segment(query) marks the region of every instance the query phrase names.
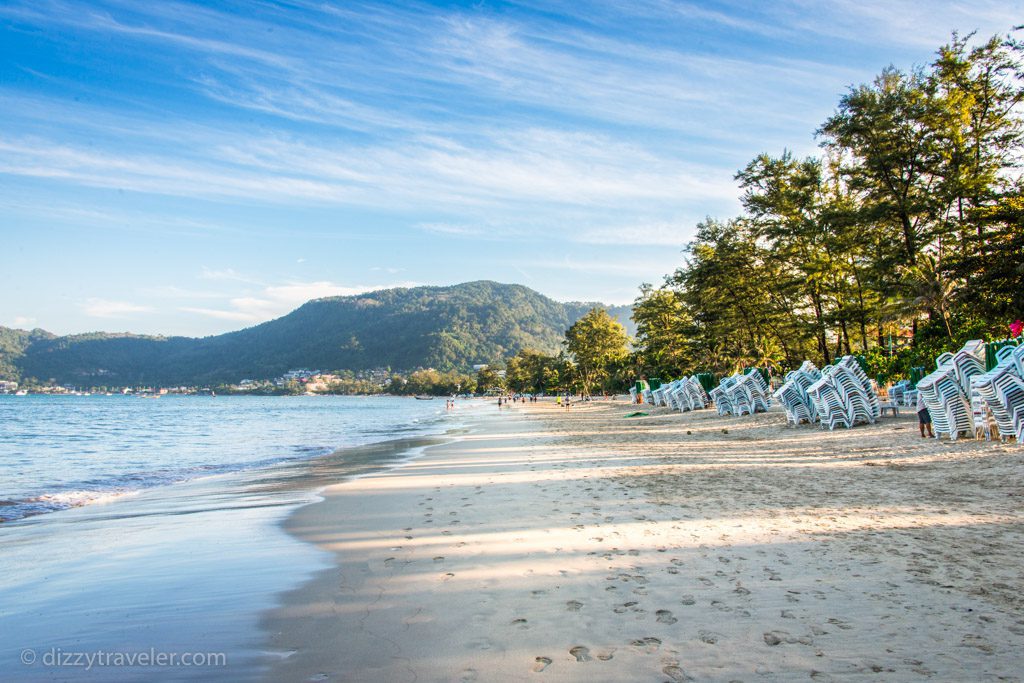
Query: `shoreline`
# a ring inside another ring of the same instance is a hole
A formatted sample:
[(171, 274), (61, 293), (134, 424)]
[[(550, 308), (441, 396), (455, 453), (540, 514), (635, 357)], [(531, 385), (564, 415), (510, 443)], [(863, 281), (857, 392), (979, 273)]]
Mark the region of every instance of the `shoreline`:
[(1024, 668), (1022, 602), (1024, 575), (1016, 560), (1024, 528), (1018, 489), (1024, 454), (1005, 445), (971, 441), (950, 442), (918, 439), (912, 416), (889, 418), (876, 425), (834, 432), (786, 427), (780, 412), (731, 419), (706, 411), (682, 414), (654, 408), (648, 417), (621, 420), (631, 406), (624, 402), (577, 404), (569, 412), (542, 401), (480, 416), (470, 431), (400, 467), (324, 488), (321, 501), (296, 509), (283, 524), (289, 533), (333, 553), (332, 562), (260, 618), (269, 650), (280, 654), (265, 680), (671, 680), (824, 680), (1017, 679)]
[[(163, 680), (204, 680), (221, 673), (240, 681), (260, 678), (273, 657), (260, 647), (259, 615), (274, 606), (276, 595), (300, 583), (328, 564), (323, 552), (290, 536), (281, 526), (293, 510), (316, 501), (318, 490), (327, 484), (399, 467), (425, 449), (449, 439), (444, 432), (458, 433), (462, 420), (444, 420), (426, 433), (406, 432), (408, 425), (380, 435), (385, 440), (340, 448), (324, 455), (282, 461), (270, 466), (215, 474), (145, 490), (107, 503), (89, 504), (2, 524), (4, 577), (0, 582), (0, 627), (15, 636), (0, 655), (0, 666), (21, 680), (136, 680), (149, 671)], [(17, 659), (25, 648), (37, 652), (132, 652), (187, 653), (201, 650), (226, 659), (226, 668), (163, 668), (160, 673), (139, 667), (80, 669), (62, 669), (39, 660), (31, 665)]]

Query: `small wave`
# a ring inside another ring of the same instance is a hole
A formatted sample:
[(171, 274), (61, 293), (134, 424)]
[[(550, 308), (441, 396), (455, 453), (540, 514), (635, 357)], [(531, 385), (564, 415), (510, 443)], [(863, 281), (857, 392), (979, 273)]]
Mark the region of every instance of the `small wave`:
[(279, 444), (273, 456), (238, 462), (219, 463), (215, 462), (181, 464), (177, 466), (145, 469), (68, 481), (39, 481), (30, 488), (4, 492), (4, 498), (0, 500), (0, 522), (9, 522), (32, 516), (88, 505), (109, 502), (155, 488), (213, 476), (263, 469), (298, 461), (311, 461), (344, 449), (396, 438), (444, 431), (453, 416), (436, 410), (433, 414), (410, 416), (396, 424), (387, 413), (380, 421), (370, 414), (369, 419), (353, 422), (336, 445), (323, 445), (324, 436), (313, 435), (314, 443)]
[(8, 500), (0, 501), (0, 522), (9, 522), (28, 517), (86, 505), (105, 503), (137, 494), (139, 490), (71, 490), (44, 494), (20, 500)]

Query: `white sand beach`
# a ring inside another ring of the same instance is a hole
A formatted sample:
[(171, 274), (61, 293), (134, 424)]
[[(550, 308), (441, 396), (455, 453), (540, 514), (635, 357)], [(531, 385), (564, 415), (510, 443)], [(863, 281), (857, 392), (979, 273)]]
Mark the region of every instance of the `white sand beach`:
[(850, 430), (786, 427), (781, 412), (729, 419), (710, 411), (682, 414), (647, 407), (650, 417), (623, 419), (632, 407), (622, 401), (575, 406), (569, 412), (543, 402), (516, 406), (481, 418), (472, 430), (403, 467), (328, 487), (324, 500), (300, 509), (286, 523), (288, 531), (335, 553), (336, 565), (295, 591), (263, 619), (271, 649), (282, 656), (267, 678), (277, 681), (351, 681), (1018, 680), (1024, 675), (1024, 637), (1021, 485), (1024, 451), (1014, 444), (920, 439), (913, 414)]

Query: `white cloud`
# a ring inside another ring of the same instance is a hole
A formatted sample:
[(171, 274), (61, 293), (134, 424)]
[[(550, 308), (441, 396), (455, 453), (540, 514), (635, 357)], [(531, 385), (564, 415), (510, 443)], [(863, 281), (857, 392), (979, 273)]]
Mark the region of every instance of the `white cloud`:
[(700, 220), (695, 217), (669, 221), (650, 220), (652, 221), (587, 228), (580, 231), (574, 238), (576, 242), (598, 245), (667, 246), (680, 250), (692, 239), (697, 224)]
[(418, 223), (418, 228), (427, 232), (435, 234), (455, 236), (478, 237), (483, 236), (485, 232), (480, 226), (452, 223), (436, 222)]
[(79, 306), (84, 314), (91, 317), (104, 318), (127, 318), (139, 313), (145, 313), (154, 311), (152, 307), (121, 301), (116, 301), (98, 298), (89, 298)]
[(36, 326), (37, 319), (33, 317), (21, 316), (15, 316), (12, 322), (12, 326), (16, 328), (28, 328)]
[(419, 283), (409, 282), (381, 285), (364, 285), (346, 286), (327, 281), (293, 282), (284, 284), (267, 286), (252, 295), (234, 297), (227, 299), (225, 308), (182, 306), (178, 310), (185, 312), (219, 319), (251, 323), (263, 322), (281, 316), (314, 299), (336, 296), (353, 296), (376, 290), (398, 287), (414, 287)]
[(659, 268), (653, 265), (650, 259), (638, 260), (598, 260), (584, 259), (577, 257), (567, 256), (559, 260), (534, 261), (529, 264), (531, 268), (571, 272), (578, 272), (602, 274), (635, 276), (636, 278), (651, 277), (652, 270), (659, 270)]
[(195, 314), (213, 318), (248, 323), (257, 322), (261, 319), (246, 312), (197, 307), (179, 307), (178, 310), (183, 312)]
[(224, 281), (234, 281), (246, 283), (253, 283), (256, 281), (232, 268), (218, 269), (212, 269), (204, 265), (198, 277), (203, 280)]

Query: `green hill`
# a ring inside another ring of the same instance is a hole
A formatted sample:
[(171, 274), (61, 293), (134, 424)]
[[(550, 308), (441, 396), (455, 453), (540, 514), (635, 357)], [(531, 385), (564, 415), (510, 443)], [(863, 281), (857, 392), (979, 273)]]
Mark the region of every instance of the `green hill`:
[[(525, 347), (557, 353), (565, 330), (595, 304), (557, 302), (523, 286), (480, 281), (445, 287), (396, 288), (359, 295), (312, 300), (285, 316), (247, 329), (206, 338), (168, 337), (97, 333), (57, 337), (41, 331), (29, 333), (0, 327), (0, 377), (13, 375), (85, 385), (180, 384), (190, 385), (273, 377), (295, 367), (356, 370), (383, 367), (406, 371), (420, 367), (466, 370), (475, 363), (495, 363)], [(629, 307), (609, 308), (612, 315), (628, 319)]]

